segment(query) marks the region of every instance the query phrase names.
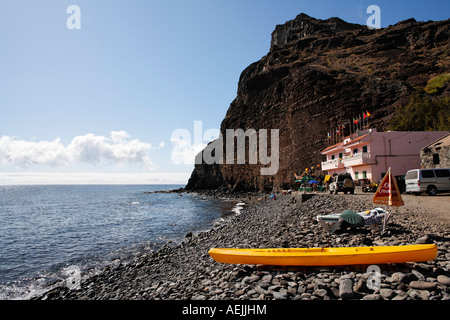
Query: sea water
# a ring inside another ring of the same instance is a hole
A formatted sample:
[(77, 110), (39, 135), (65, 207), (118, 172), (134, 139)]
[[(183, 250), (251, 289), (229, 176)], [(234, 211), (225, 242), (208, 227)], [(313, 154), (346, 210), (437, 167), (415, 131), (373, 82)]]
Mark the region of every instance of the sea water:
[(233, 214), (233, 204), (227, 201), (207, 200), (194, 194), (162, 193), (147, 193), (152, 191), (176, 189), (182, 186), (154, 185), (43, 185), (39, 186), (0, 186), (0, 299), (26, 299), (45, 291), (53, 284), (64, 280), (64, 268), (75, 266), (85, 273), (101, 270), (107, 264), (124, 262), (168, 243), (175, 244), (181, 241), (189, 231), (196, 232), (210, 229), (217, 220), (226, 218)]

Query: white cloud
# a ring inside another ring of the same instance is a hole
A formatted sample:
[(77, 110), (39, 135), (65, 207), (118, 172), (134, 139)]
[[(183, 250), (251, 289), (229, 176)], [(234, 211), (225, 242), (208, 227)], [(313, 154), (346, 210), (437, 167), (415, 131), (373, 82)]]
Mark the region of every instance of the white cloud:
[(20, 140), (15, 137), (5, 136), (0, 137), (0, 164), (11, 164), (19, 167), (26, 168), (32, 165), (46, 165), (54, 167), (66, 167), (78, 164), (104, 164), (109, 165), (136, 164), (148, 169), (154, 169), (156, 166), (151, 160), (148, 153), (153, 147), (148, 143), (142, 142), (137, 139), (129, 140), (130, 136), (124, 131), (112, 131), (109, 137), (97, 136), (93, 134), (88, 134), (74, 137), (70, 143), (66, 146), (61, 143), (61, 139), (58, 138), (52, 141), (30, 141)]

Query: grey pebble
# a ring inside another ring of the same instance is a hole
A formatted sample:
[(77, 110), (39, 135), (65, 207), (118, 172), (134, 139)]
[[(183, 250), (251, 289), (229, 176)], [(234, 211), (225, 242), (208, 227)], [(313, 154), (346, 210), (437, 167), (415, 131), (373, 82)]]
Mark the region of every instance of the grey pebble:
[[(355, 211), (362, 211), (373, 207), (372, 198), (367, 196), (329, 195), (320, 194), (305, 202), (300, 202), (290, 195), (277, 196), (277, 200), (267, 201), (245, 206), (241, 214), (215, 226), (211, 230), (192, 235), (179, 243), (170, 243), (153, 252), (138, 255), (134, 261), (116, 261), (96, 274), (86, 275), (81, 284), (82, 290), (69, 290), (63, 285), (47, 292), (35, 299), (61, 299), (72, 300), (95, 299), (190, 299), (194, 300), (225, 299), (272, 299), (319, 300), (323, 299), (402, 300), (409, 299), (450, 300), (450, 261), (449, 242), (442, 240), (450, 237), (450, 233), (445, 225), (436, 223), (418, 210), (413, 212), (402, 207), (397, 208), (384, 235), (374, 231), (354, 229), (342, 230), (328, 236), (315, 219), (317, 215), (343, 211), (350, 208)], [(367, 280), (367, 266), (295, 267), (253, 266), (221, 264), (214, 261), (207, 253), (211, 247), (261, 248), (294, 247), (336, 246), (356, 246), (375, 245), (379, 243), (404, 245), (413, 244), (418, 240), (425, 242), (435, 241), (438, 246), (438, 259), (433, 261), (401, 264), (379, 265), (381, 272), (378, 289), (369, 288)], [(237, 200), (247, 202), (246, 198)]]

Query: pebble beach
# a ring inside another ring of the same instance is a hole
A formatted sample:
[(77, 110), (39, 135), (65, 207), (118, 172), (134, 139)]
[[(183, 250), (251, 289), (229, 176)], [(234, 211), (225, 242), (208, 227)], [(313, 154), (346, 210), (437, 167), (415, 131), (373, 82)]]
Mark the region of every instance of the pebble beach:
[[(177, 244), (169, 243), (157, 251), (136, 257), (133, 261), (106, 267), (95, 275), (82, 275), (80, 289), (70, 289), (62, 284), (34, 299), (54, 300), (256, 300), (450, 300), (450, 229), (447, 222), (437, 218), (437, 214), (418, 205), (392, 208), (393, 213), (385, 233), (362, 227), (341, 229), (329, 236), (316, 220), (316, 216), (344, 211), (350, 209), (358, 212), (373, 208), (372, 197), (368, 195), (336, 195), (318, 194), (305, 201), (297, 194), (277, 195), (276, 200), (255, 196), (243, 196), (234, 201), (247, 204), (232, 219), (218, 223), (209, 231), (188, 235), (183, 242)], [(438, 256), (434, 261), (379, 265), (379, 285), (375, 287), (369, 285), (368, 280), (371, 274), (367, 269), (367, 265), (330, 267), (287, 267), (221, 264), (214, 261), (208, 254), (209, 249), (215, 247), (246, 248), (331, 247), (403, 245), (435, 242), (438, 248)]]

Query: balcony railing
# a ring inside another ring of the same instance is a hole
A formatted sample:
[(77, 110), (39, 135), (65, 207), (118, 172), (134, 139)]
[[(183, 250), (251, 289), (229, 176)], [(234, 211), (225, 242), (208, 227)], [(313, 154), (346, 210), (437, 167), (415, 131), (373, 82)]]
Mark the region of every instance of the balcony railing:
[(352, 154), (348, 156), (344, 156), (343, 161), (345, 166), (351, 166), (369, 163), (372, 162), (371, 158), (371, 154), (368, 152), (362, 152), (364, 153), (360, 153)]
[(322, 163), (322, 170), (330, 170), (335, 169), (344, 168), (343, 160), (341, 159), (333, 159), (335, 160), (331, 160), (323, 162)]

